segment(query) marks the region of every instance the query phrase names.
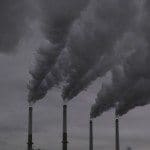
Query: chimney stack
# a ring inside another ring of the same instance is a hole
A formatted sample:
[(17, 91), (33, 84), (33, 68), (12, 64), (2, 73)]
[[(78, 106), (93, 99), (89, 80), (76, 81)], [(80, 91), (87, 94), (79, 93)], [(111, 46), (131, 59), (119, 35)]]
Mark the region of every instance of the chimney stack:
[(115, 130), (116, 136), (116, 150), (119, 150), (120, 149), (119, 136), (119, 117), (116, 111), (115, 113), (115, 124), (116, 132)]
[(93, 150), (93, 123), (92, 119), (90, 119), (89, 124), (89, 150)]
[(33, 150), (32, 147), (33, 144), (32, 139), (32, 114), (33, 108), (31, 102), (29, 105), (29, 110), (28, 123), (28, 144), (27, 142), (28, 146), (28, 150)]
[(67, 137), (67, 106), (65, 103), (63, 106), (63, 135), (62, 146), (62, 150), (67, 150), (67, 142), (68, 144)]

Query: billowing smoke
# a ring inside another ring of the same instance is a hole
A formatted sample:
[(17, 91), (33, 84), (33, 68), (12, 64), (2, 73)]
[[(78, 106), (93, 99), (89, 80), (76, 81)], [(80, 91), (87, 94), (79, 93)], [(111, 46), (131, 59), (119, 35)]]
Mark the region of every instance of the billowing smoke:
[(98, 77), (102, 76), (116, 64), (117, 60), (114, 55), (114, 50), (113, 48), (115, 43), (119, 38), (123, 36), (124, 32), (128, 31), (131, 27), (135, 20), (135, 15), (137, 10), (137, 6), (134, 0), (128, 0), (124, 1), (118, 0), (95, 0), (91, 2), (89, 6), (82, 15), (80, 19), (78, 19), (74, 25), (68, 40), (67, 45), (69, 52), (71, 56), (71, 69), (68, 80), (67, 79), (67, 84), (64, 88), (63, 93), (63, 99), (71, 100), (74, 97), (84, 89), (94, 80)]
[[(117, 66), (113, 68), (110, 75), (109, 80), (108, 79), (108, 78), (105, 79), (103, 84), (101, 89), (97, 96), (95, 104), (92, 106), (91, 111), (91, 116), (92, 118), (96, 117), (100, 115), (104, 112), (115, 106), (117, 102), (118, 102), (121, 97), (122, 99), (122, 93), (129, 87), (133, 84), (133, 82), (128, 80), (125, 75), (122, 66)], [(104, 83), (106, 82), (105, 80), (108, 80), (108, 83)]]
[[(69, 71), (70, 66), (68, 61), (69, 59), (69, 55), (68, 55), (66, 50), (63, 50), (63, 54), (62, 52), (58, 58), (58, 61), (56, 63), (51, 69), (51, 70), (45, 77), (42, 81), (40, 85), (34, 90), (30, 90), (29, 93), (29, 100), (31, 97), (33, 101), (35, 100), (39, 100), (43, 98), (47, 93), (50, 89), (56, 86), (58, 87), (61, 82), (64, 81), (66, 76)], [(30, 81), (30, 87), (34, 86)]]
[(143, 106), (150, 103), (150, 96), (149, 92), (150, 86), (150, 79), (139, 79), (137, 83), (125, 92), (124, 93), (123, 97), (119, 104), (117, 111), (117, 112), (120, 116), (127, 113), (129, 110), (134, 108), (138, 106)]
[(139, 32), (140, 30), (140, 38), (142, 38), (143, 38), (143, 40), (141, 39), (140, 46), (137, 42), (137, 44), (141, 47), (136, 49), (137, 50), (135, 54), (129, 59), (127, 60), (128, 64), (126, 67), (128, 70), (128, 74), (129, 78), (136, 80), (135, 84), (134, 84), (128, 88), (130, 89), (126, 91), (123, 94), (122, 100), (120, 101), (119, 106), (117, 111), (119, 115), (121, 115), (126, 114), (129, 110), (134, 108), (137, 106), (142, 106), (150, 103), (150, 95), (148, 91), (150, 87), (150, 74), (149, 67), (148, 67), (150, 63), (150, 58), (149, 47), (150, 49), (149, 40), (149, 34), (148, 34), (150, 31), (150, 22), (146, 20), (150, 19), (149, 18), (150, 12), (149, 7), (150, 9), (150, 5), (149, 1), (146, 1), (145, 6), (144, 12), (141, 19), (140, 27)]
[[(150, 30), (149, 23), (147, 20), (149, 20), (149, 9), (146, 7), (150, 7), (150, 5), (148, 5), (149, 1), (142, 1), (146, 3), (141, 3), (142, 5), (140, 9), (139, 15), (137, 18), (137, 22), (131, 32), (126, 33), (120, 41), (117, 46), (117, 52), (118, 56), (122, 59), (121, 66), (116, 68), (121, 71), (117, 71), (117, 75), (116, 73), (116, 69), (113, 69), (112, 74), (112, 83), (105, 88), (102, 88), (97, 97), (96, 102), (92, 107), (91, 112), (91, 117), (96, 117), (100, 115), (105, 111), (115, 106), (116, 102), (120, 102), (119, 103), (117, 110), (118, 115), (122, 115), (126, 113), (131, 109), (137, 106), (142, 106), (148, 104), (150, 100), (149, 94), (148, 90), (150, 86), (150, 74), (148, 66), (149, 66), (150, 60), (149, 62), (150, 58), (149, 47), (150, 49), (149, 40), (149, 34), (148, 34)], [(121, 68), (123, 69), (118, 69)]]
[[(35, 67), (30, 72), (32, 76), (32, 79), (29, 84), (29, 101), (35, 101), (42, 98), (46, 93), (49, 88), (53, 86), (50, 83), (50, 87), (46, 86), (48, 80), (48, 82), (50, 82), (54, 79), (50, 77), (54, 75), (52, 75), (55, 69), (53, 69), (63, 49), (65, 48), (68, 35), (68, 34), (73, 23), (80, 15), (81, 11), (85, 8), (88, 2), (88, 0), (75, 0), (77, 1), (71, 0), (39, 0), (39, 7), (41, 11), (40, 19), (41, 21), (41, 29), (45, 37), (46, 43), (41, 46), (40, 50), (39, 50), (37, 55)], [(42, 87), (42, 91), (40, 90)], [(44, 84), (44, 89), (43, 87)]]
[(30, 0), (1, 0), (0, 5), (0, 43), (0, 52), (7, 53), (15, 51), (17, 46), (19, 42), (23, 37), (27, 31), (27, 20), (29, 20), (29, 16), (34, 13), (31, 13), (31, 5)]

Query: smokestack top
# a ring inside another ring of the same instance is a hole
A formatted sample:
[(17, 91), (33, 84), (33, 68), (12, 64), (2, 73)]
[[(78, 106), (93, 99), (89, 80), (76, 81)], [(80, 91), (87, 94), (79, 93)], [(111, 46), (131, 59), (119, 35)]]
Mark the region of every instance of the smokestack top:
[(115, 119), (119, 119), (119, 114), (117, 112), (118, 106), (119, 108), (119, 102), (116, 102), (115, 109)]
[(115, 119), (119, 119), (119, 114), (115, 112)]
[(33, 106), (33, 102), (31, 100), (29, 103), (29, 107), (32, 107)]
[(119, 115), (115, 109), (115, 119), (119, 119)]
[(91, 115), (89, 121), (92, 122), (93, 122), (93, 118), (91, 118)]
[(68, 100), (67, 99), (63, 99), (63, 105), (67, 105)]

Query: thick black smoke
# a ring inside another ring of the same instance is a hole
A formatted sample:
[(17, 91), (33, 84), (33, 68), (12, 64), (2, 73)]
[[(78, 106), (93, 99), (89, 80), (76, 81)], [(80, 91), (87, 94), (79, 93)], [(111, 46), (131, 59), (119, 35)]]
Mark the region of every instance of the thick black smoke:
[(67, 84), (64, 88), (63, 93), (63, 98), (69, 100), (73, 98), (90, 84), (94, 80), (98, 77), (104, 75), (107, 71), (111, 69), (113, 65), (117, 63), (117, 61), (114, 57), (114, 52), (113, 48), (115, 43), (124, 33), (124, 32), (128, 31), (134, 22), (137, 9), (137, 7), (134, 0), (128, 0), (124, 1), (118, 0), (95, 0), (91, 2), (89, 6), (82, 15), (82, 17), (76, 22), (71, 31), (67, 45), (71, 56), (71, 70), (69, 74), (69, 79), (67, 80)]
[(27, 23), (31, 15), (31, 4), (29, 0), (1, 0), (0, 3), (0, 52), (6, 53), (15, 51), (18, 43), (23, 37), (27, 31)]
[(118, 55), (122, 60), (121, 66), (122, 70), (119, 74), (119, 71), (116, 75), (113, 70), (113, 78), (111, 86), (106, 87), (110, 90), (107, 90), (104, 94), (103, 90), (101, 90), (97, 97), (96, 102), (93, 106), (91, 111), (91, 115), (92, 117), (96, 117), (109, 109), (114, 106), (116, 102), (119, 102), (118, 109), (117, 111), (119, 115), (122, 115), (126, 113), (131, 109), (137, 106), (142, 106), (148, 104), (150, 96), (148, 90), (150, 86), (149, 82), (150, 76), (149, 66), (150, 60), (150, 56), (149, 47), (150, 49), (149, 40), (149, 34), (150, 28), (148, 20), (149, 20), (149, 9), (148, 9), (150, 6), (148, 1), (146, 1), (145, 6), (143, 2), (141, 9), (140, 7), (140, 10), (139, 15), (137, 18), (137, 22), (132, 30), (132, 32), (126, 33), (122, 39), (118, 44), (117, 51)]
[[(29, 85), (29, 101), (35, 101), (38, 99), (42, 99), (40, 98), (44, 96), (38, 96), (38, 92), (37, 92), (39, 89), (41, 85), (39, 84), (43, 84), (42, 81), (47, 79), (44, 79), (54, 66), (55, 65), (57, 61), (59, 56), (64, 48), (66, 44), (68, 34), (73, 23), (80, 15), (81, 11), (85, 8), (88, 2), (88, 0), (75, 0), (77, 1), (71, 0), (39, 0), (39, 6), (41, 14), (40, 16), (41, 24), (41, 29), (47, 41), (46, 45), (42, 46), (38, 52), (38, 57), (37, 55), (36, 63), (34, 69), (30, 71), (32, 78)], [(34, 93), (37, 93), (37, 95), (34, 95)], [(35, 97), (39, 97), (36, 100)]]

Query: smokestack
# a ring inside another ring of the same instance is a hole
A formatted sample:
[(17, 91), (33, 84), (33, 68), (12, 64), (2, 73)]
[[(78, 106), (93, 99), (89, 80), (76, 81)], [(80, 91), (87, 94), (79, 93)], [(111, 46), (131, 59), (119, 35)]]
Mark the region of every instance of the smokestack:
[(67, 137), (67, 106), (65, 103), (63, 106), (63, 135), (62, 146), (62, 150), (67, 150), (67, 142), (68, 144)]
[[(115, 110), (115, 128), (116, 128), (115, 134), (116, 133), (116, 143), (115, 144), (116, 144), (116, 150), (119, 150), (120, 149), (120, 144), (119, 144), (119, 115), (117, 114), (117, 111)], [(117, 108), (116, 108), (117, 109)]]
[(93, 150), (93, 123), (92, 119), (90, 119), (89, 124), (89, 150)]
[(32, 150), (32, 144), (33, 146), (32, 137), (32, 114), (33, 108), (31, 102), (29, 105), (29, 110), (28, 123), (28, 144), (27, 142), (28, 146), (28, 150)]

